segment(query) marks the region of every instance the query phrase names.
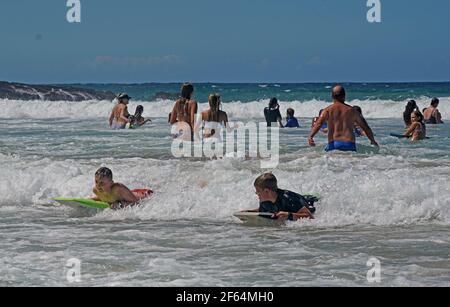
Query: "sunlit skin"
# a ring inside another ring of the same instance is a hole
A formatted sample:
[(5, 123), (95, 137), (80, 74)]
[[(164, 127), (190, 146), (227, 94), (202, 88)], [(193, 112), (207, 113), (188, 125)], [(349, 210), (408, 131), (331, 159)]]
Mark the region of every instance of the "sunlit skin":
[(423, 133), (420, 121), (419, 122), (419, 118), (415, 113), (411, 113), (411, 125), (408, 129), (405, 134), (406, 137), (412, 137), (412, 139), (411, 139), (413, 142), (425, 139), (426, 136)]
[(441, 114), (437, 108), (439, 105), (439, 103), (438, 103), (434, 105), (432, 105), (426, 109), (423, 115), (424, 115), (425, 120), (429, 120), (431, 117), (435, 117), (438, 125), (443, 123)]
[(130, 122), (129, 115), (130, 117), (127, 107), (129, 100), (125, 98), (126, 99), (122, 99), (120, 103), (119, 103), (115, 106), (114, 107), (109, 118), (109, 122), (110, 128), (113, 124), (114, 119), (115, 120), (117, 124), (124, 125), (125, 125)]
[(139, 200), (126, 186), (120, 183), (116, 183), (112, 180), (106, 177), (95, 176), (95, 185), (92, 192), (96, 195), (93, 200), (105, 202), (110, 204), (112, 209), (116, 209), (120, 206), (126, 206), (136, 204)]
[[(259, 187), (255, 187), (255, 193), (258, 197), (261, 203), (262, 202), (269, 201), (273, 203), (277, 201), (278, 196), (277, 192), (273, 191), (269, 189), (264, 189)], [(296, 213), (293, 213), (294, 220), (307, 218), (310, 219), (314, 219), (313, 215), (311, 213), (308, 209), (309, 208), (304, 207)], [(276, 212), (275, 217), (285, 219), (287, 219), (289, 215), (289, 212), (288, 212), (281, 211), (277, 213)], [(256, 209), (251, 211), (255, 212), (257, 212), (260, 210)]]
[(195, 114), (197, 113), (198, 105), (196, 101), (192, 99), (192, 96), (191, 99), (186, 102), (188, 106), (187, 107), (187, 114), (178, 114), (179, 106), (181, 103), (181, 101), (177, 101), (174, 106), (170, 116), (170, 124), (174, 124), (178, 122), (184, 122), (188, 123), (191, 127), (191, 129), (194, 127), (195, 123)]
[[(326, 122), (328, 123), (328, 142), (338, 141), (347, 142), (355, 142), (355, 136), (354, 134), (355, 124), (359, 126), (365, 133), (371, 142), (372, 145), (378, 146), (378, 143), (375, 141), (373, 133), (371, 129), (366, 123), (358, 112), (351, 106), (345, 103), (345, 94), (342, 97), (333, 99), (333, 104), (324, 110), (312, 129), (308, 140), (309, 146), (316, 146), (314, 139), (314, 137), (319, 131), (322, 125)], [(343, 92), (343, 88), (340, 86), (336, 86), (333, 90), (333, 94)]]
[[(319, 118), (320, 117), (314, 117), (312, 121), (311, 129), (314, 128), (315, 125)], [(321, 127), (320, 131), (322, 134), (327, 135), (328, 133), (328, 128), (327, 128), (322, 129)]]
[[(218, 117), (218, 124), (223, 124), (223, 126), (227, 129), (227, 133), (233, 131), (233, 129), (230, 125), (228, 121), (228, 116), (226, 112), (219, 110)], [(200, 129), (202, 125), (202, 121), (208, 121), (209, 116), (210, 112), (210, 109), (201, 112), (201, 116), (197, 122), (195, 123), (194, 132), (197, 133)], [(208, 129), (205, 129), (204, 138), (209, 138), (214, 136), (215, 135), (217, 136), (220, 129), (217, 129), (215, 134), (210, 133), (212, 132)], [(220, 107), (220, 97), (218, 102)], [(237, 125), (234, 125), (234, 128), (237, 128)]]

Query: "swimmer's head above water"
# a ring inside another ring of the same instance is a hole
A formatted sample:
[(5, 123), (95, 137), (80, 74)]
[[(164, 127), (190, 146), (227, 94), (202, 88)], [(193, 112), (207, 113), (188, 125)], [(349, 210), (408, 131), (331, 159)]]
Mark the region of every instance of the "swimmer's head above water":
[(255, 190), (256, 190), (255, 194), (256, 194), (261, 202), (276, 199), (277, 191), (278, 191), (277, 178), (271, 173), (265, 173), (257, 178), (254, 183)]
[(269, 104), (269, 108), (271, 109), (275, 109), (279, 107), (278, 99), (274, 97), (275, 98), (271, 98)]
[(438, 98), (433, 98), (431, 102), (431, 106), (435, 108), (437, 108), (439, 104), (439, 102), (440, 102)]
[(332, 93), (332, 97), (333, 101), (338, 101), (342, 103), (344, 103), (346, 98), (346, 92), (343, 86), (339, 85), (337, 85), (333, 88)]
[(135, 113), (135, 115), (133, 116), (138, 117), (142, 116), (142, 115), (144, 111), (144, 109), (142, 105), (138, 105), (136, 108)]
[(130, 99), (133, 97), (131, 97), (127, 94), (126, 93), (122, 93), (118, 95), (117, 98), (119, 102), (119, 103), (128, 104)]
[(288, 108), (286, 112), (288, 118), (293, 118), (295, 114), (295, 110), (291, 108)]
[(109, 190), (112, 186), (114, 184), (113, 179), (113, 174), (112, 172), (109, 168), (103, 167), (99, 169), (98, 169), (95, 174), (95, 184), (96, 188), (100, 191)]

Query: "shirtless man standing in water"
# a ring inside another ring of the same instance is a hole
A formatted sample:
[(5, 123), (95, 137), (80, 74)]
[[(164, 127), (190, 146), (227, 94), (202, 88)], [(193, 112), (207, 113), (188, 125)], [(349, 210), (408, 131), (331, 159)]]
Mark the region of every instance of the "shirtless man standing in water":
[(113, 109), (110, 116), (109, 120), (109, 124), (112, 129), (125, 129), (127, 123), (131, 121), (129, 117), (130, 117), (130, 115), (128, 111), (127, 106), (131, 97), (124, 93), (122, 93), (116, 98), (120, 101), (119, 102)]
[(328, 122), (328, 139), (329, 143), (325, 150), (328, 151), (338, 150), (343, 151), (356, 151), (356, 144), (354, 131), (356, 123), (364, 131), (371, 142), (372, 145), (378, 146), (371, 129), (366, 122), (361, 116), (360, 113), (351, 106), (345, 103), (346, 94), (345, 90), (342, 86), (338, 85), (334, 87), (332, 92), (333, 104), (324, 110), (312, 129), (308, 141), (310, 146), (315, 146), (314, 137), (319, 131), (321, 127), (324, 123)]

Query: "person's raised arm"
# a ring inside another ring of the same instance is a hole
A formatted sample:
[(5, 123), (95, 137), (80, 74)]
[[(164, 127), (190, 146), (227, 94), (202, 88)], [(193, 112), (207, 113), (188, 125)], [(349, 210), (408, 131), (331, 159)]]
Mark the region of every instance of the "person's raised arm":
[(309, 145), (313, 147), (315, 146), (314, 138), (315, 136), (319, 131), (321, 127), (328, 119), (328, 111), (325, 109), (322, 113), (322, 114), (316, 121), (314, 125), (311, 130), (308, 140)]
[(372, 130), (362, 116), (355, 110), (354, 111), (356, 114), (356, 121), (357, 125), (361, 127), (362, 131), (363, 130), (367, 137), (371, 142), (371, 144), (376, 146), (379, 147), (379, 146), (374, 137), (373, 131)]

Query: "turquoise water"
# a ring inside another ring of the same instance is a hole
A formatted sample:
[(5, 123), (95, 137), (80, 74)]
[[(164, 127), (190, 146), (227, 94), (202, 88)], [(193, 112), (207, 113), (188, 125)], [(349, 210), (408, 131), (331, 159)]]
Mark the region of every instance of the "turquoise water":
[[(330, 90), (334, 83), (310, 83), (294, 84), (296, 83), (285, 84), (281, 83), (277, 84), (266, 83), (252, 84), (241, 84), (201, 83), (195, 85), (195, 98), (201, 102), (207, 102), (208, 94), (217, 92), (220, 93), (223, 102), (230, 102), (234, 101), (249, 102), (276, 97), (283, 101), (330, 100)], [(444, 83), (342, 83), (348, 91), (348, 100), (385, 100), (402, 101), (410, 99), (417, 99), (423, 97), (450, 97), (450, 83), (446, 82)], [(127, 92), (133, 97), (139, 100), (151, 101), (155, 94), (159, 92), (174, 93), (179, 93), (182, 84), (173, 83), (174, 84), (90, 84), (76, 85), (81, 87), (94, 89), (111, 91), (115, 93), (123, 92)]]
[[(0, 179), (0, 285), (17, 286), (74, 286), (127, 286), (371, 286), (366, 278), (368, 260), (374, 256), (381, 261), (382, 277), (381, 286), (450, 286), (450, 124), (428, 127), (429, 140), (414, 144), (388, 136), (392, 132), (401, 132), (404, 127), (400, 116), (405, 103), (390, 96), (396, 90), (406, 93), (402, 88), (376, 91), (374, 101), (363, 95), (350, 101), (361, 105), (381, 147), (375, 150), (365, 138), (359, 140), (359, 154), (323, 153), (326, 136), (317, 136), (318, 148), (308, 148), (307, 141), (311, 117), (329, 103), (326, 96), (307, 96), (282, 100), (282, 114), (288, 106), (294, 106), (299, 115), (301, 129), (280, 130), (280, 163), (272, 170), (278, 178), (280, 187), (300, 192), (314, 192), (322, 195), (315, 220), (294, 222), (280, 228), (255, 228), (242, 226), (232, 215), (235, 211), (257, 207), (258, 203), (253, 187), (253, 180), (264, 171), (258, 158), (228, 158), (213, 160), (205, 158), (174, 158), (170, 149), (172, 143), (166, 118), (173, 101), (135, 101), (129, 106), (132, 111), (137, 104), (144, 104), (146, 116), (151, 116), (154, 122), (138, 130), (112, 131), (107, 128), (107, 118), (113, 104), (105, 101), (75, 102), (42, 102), (0, 101), (0, 162), (3, 170)], [(111, 167), (117, 180), (132, 188), (150, 187), (157, 193), (140, 207), (122, 211), (107, 210), (99, 213), (62, 207), (51, 200), (55, 197), (86, 197), (91, 195), (94, 172), (101, 166)], [(240, 89), (248, 101), (233, 98), (223, 106), (233, 120), (262, 121), (261, 109), (268, 103), (263, 96), (255, 94), (253, 87), (246, 93), (244, 84)], [(421, 106), (426, 106), (431, 96), (441, 96), (444, 119), (450, 118), (449, 98), (444, 89), (420, 88), (411, 85)], [(73, 284), (66, 280), (66, 264), (71, 257), (81, 260), (81, 283)], [(278, 91), (276, 85), (268, 85), (267, 98)], [(116, 92), (129, 90), (110, 85)]]

